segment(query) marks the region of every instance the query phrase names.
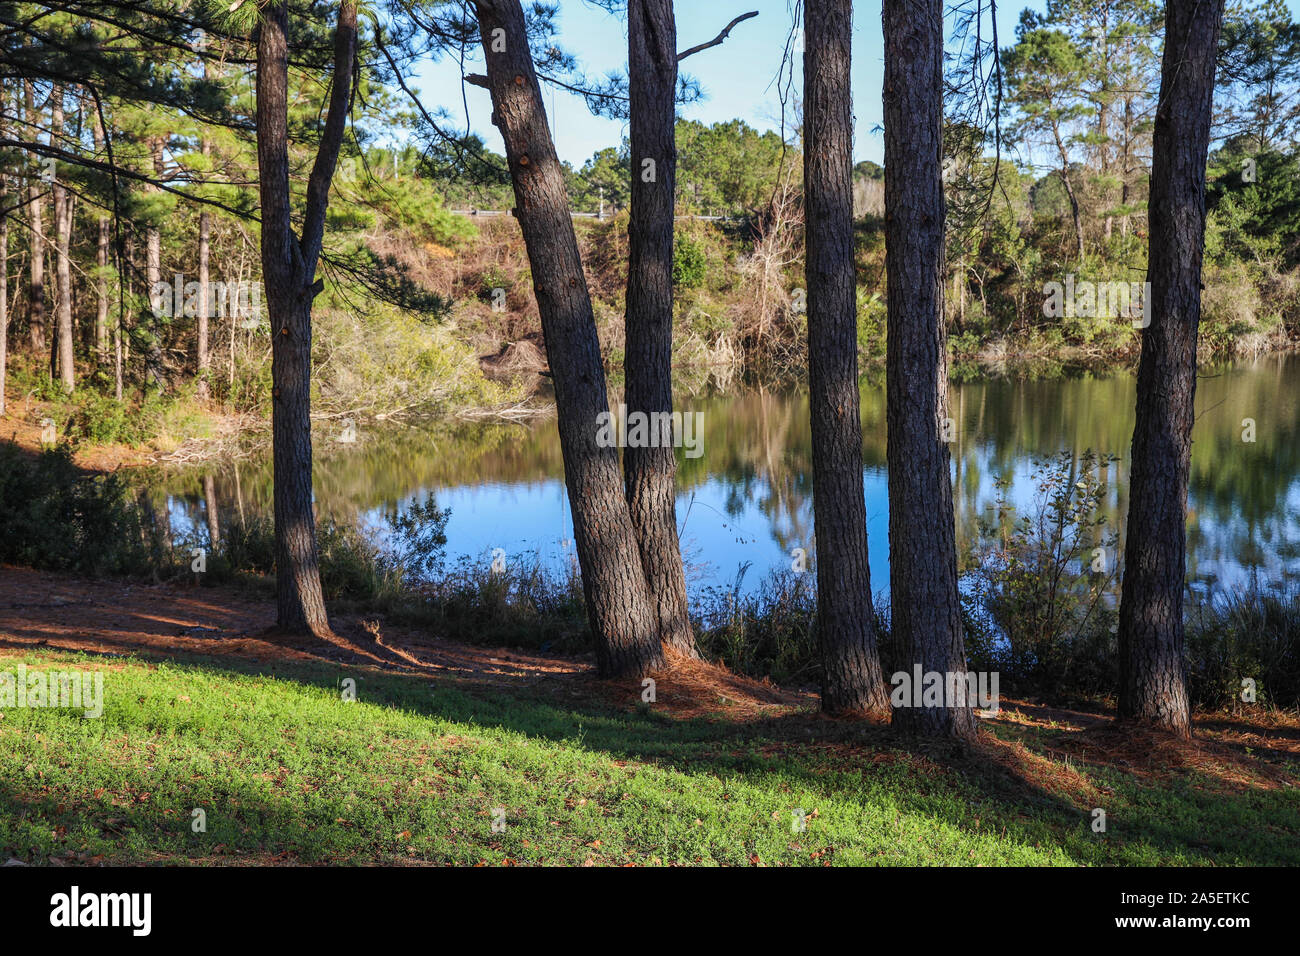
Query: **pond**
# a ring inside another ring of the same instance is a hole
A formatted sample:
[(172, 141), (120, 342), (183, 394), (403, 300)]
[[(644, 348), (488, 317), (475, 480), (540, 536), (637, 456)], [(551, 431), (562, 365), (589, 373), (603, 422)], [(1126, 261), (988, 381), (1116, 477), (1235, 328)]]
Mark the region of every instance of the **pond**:
[[(447, 556), (490, 560), (496, 550), (557, 567), (569, 559), (571, 524), (554, 417), (523, 424), (444, 422), (359, 427), (351, 444), (337, 424), (322, 423), (316, 442), (315, 488), (320, 512), (381, 529), (384, 515), (430, 493), (450, 514)], [(1233, 589), (1251, 584), (1289, 585), (1300, 571), (1300, 357), (1282, 355), (1202, 370), (1198, 381), (1188, 522), (1189, 574), (1200, 583)], [(754, 389), (725, 396), (678, 396), (679, 409), (701, 413), (702, 454), (689, 458), (679, 449), (678, 521), (691, 587), (732, 584), (744, 570), (742, 589), (752, 588), (772, 569), (790, 567), (796, 547), (814, 557), (810, 428), (806, 392)], [(1114, 455), (1104, 509), (1106, 530), (1122, 532), (1135, 397), (1134, 373), (1122, 370), (1045, 378), (991, 377), (952, 386), (949, 407), (958, 427), (951, 448), (959, 551), (969, 545), (997, 496), (996, 479), (1010, 480), (1009, 498), (1023, 509), (1035, 499), (1032, 476), (1035, 460), (1066, 450), (1080, 455), (1087, 450)], [(221, 523), (271, 509), (269, 452), (253, 459), (164, 474), (155, 486), (175, 524), (206, 528), (208, 500)], [(888, 588), (885, 394), (882, 380), (862, 383), (863, 460), (873, 590)]]

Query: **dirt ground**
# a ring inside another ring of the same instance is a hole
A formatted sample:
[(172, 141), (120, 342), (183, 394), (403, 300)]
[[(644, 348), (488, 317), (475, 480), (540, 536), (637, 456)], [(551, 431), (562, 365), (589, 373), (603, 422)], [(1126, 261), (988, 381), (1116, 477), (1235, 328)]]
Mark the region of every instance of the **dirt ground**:
[[(106, 654), (139, 654), (165, 657), (177, 654), (232, 655), (252, 661), (318, 661), (370, 666), (401, 673), (469, 679), (472, 683), (512, 686), (542, 682), (586, 685), (592, 682), (591, 656), (561, 657), (497, 647), (472, 646), (444, 640), (414, 628), (396, 627), (368, 617), (334, 615), (331, 621), (337, 640), (329, 642), (308, 636), (286, 636), (276, 631), (273, 599), (228, 588), (185, 587), (112, 579), (89, 579), (4, 565), (0, 570), (0, 648), (46, 647)], [(678, 716), (696, 716), (713, 704), (726, 704), (729, 713), (783, 712), (816, 706), (815, 697), (732, 675), (724, 669), (683, 661), (670, 665), (672, 692), (658, 694), (656, 703)]]
[[(230, 655), (254, 662), (300, 661), (333, 662), (455, 682), (489, 692), (541, 692), (558, 698), (602, 696), (615, 708), (635, 708), (640, 698), (640, 683), (596, 680), (590, 656), (564, 657), (506, 648), (473, 646), (445, 640), (417, 628), (395, 626), (364, 616), (335, 615), (333, 641), (277, 633), (273, 597), (237, 588), (189, 587), (113, 579), (95, 579), (0, 565), (0, 651), (44, 647), (104, 654), (170, 657), (177, 654)], [(1052, 778), (1054, 787), (1083, 787), (1069, 760), (1111, 766), (1141, 775), (1206, 770), (1226, 784), (1269, 788), (1296, 786), (1289, 765), (1300, 759), (1300, 721), (1295, 714), (1260, 711), (1197, 715), (1193, 741), (1178, 741), (1153, 732), (1115, 729), (1109, 712), (1049, 707), (1036, 702), (1003, 698), (998, 716), (982, 723), (1000, 726), (999, 740), (983, 735), (991, 758)], [(714, 664), (677, 659), (656, 676), (656, 710), (679, 719), (696, 718), (744, 723), (794, 720), (817, 725), (833, 746), (853, 746), (853, 721), (833, 721), (818, 714), (816, 695), (742, 677)]]

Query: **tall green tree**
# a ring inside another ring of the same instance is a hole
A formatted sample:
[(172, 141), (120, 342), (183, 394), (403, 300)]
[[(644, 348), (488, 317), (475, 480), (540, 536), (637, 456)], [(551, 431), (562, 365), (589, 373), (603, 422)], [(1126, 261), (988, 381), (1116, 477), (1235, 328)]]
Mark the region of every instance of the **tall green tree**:
[(471, 80), (489, 89), (513, 182), (518, 217), (530, 261), (547, 354), (554, 379), (558, 428), (588, 615), (595, 641), (598, 671), (605, 676), (639, 676), (663, 664), (664, 654), (621, 474), (617, 448), (603, 440), (610, 410), (591, 302), (569, 210), (564, 175), (551, 138), (529, 42), (528, 25), (519, 0), (476, 0), (475, 5), (488, 76)]
[(1186, 514), (1197, 369), (1197, 340), (1201, 311), (1201, 274), (1204, 249), (1206, 174), (1216, 62), (1224, 7), (1223, 0), (1168, 0), (1159, 102), (1155, 121), (1150, 211), (1150, 323), (1143, 331), (1130, 476), (1130, 491), (1118, 638), (1120, 677), (1118, 708), (1120, 720), (1150, 723), (1184, 737), (1190, 736), (1190, 715), (1185, 676), (1183, 600), (1186, 569)]
[(311, 382), (312, 302), (324, 285), (315, 278), (321, 251), (330, 188), (347, 123), (356, 58), (358, 4), (353, 0), (344, 0), (338, 5), (334, 30), (334, 59), (328, 104), (308, 185), (300, 232), (295, 232), (291, 202), (289, 150), (289, 71), (291, 38), (288, 2), (271, 2), (262, 9), (256, 28), (257, 66), (257, 155), (262, 218), (261, 259), (272, 340), (273, 452), (277, 600), (277, 623), (283, 630), (328, 635), (329, 624), (320, 582), (312, 489)]
[[(672, 0), (628, 0), (630, 114), (632, 175), (626, 322), (625, 395), (628, 413), (670, 422), (673, 407), (672, 372), (674, 225), (676, 168), (675, 103), (678, 75), (675, 16)], [(669, 425), (647, 443), (624, 451), (625, 488), (649, 592), (653, 597), (661, 642), (680, 654), (696, 656), (676, 516), (676, 459)]]
[[(923, 672), (964, 677), (966, 670), (956, 562), (953, 498), (948, 445), (946, 334), (943, 311), (943, 267), (945, 209), (941, 168), (943, 121), (943, 13), (941, 0), (886, 0), (883, 5), (886, 259), (887, 277), (887, 396), (889, 529), (892, 635), (906, 662), (919, 665)], [(974, 716), (966, 698), (932, 705), (895, 707), (893, 722), (905, 732), (962, 739), (975, 735)]]
[(1079, 95), (1084, 75), (1084, 63), (1078, 48), (1064, 31), (1047, 26), (1031, 11), (1025, 10), (1017, 30), (1017, 43), (1003, 54), (1008, 101), (1018, 112), (1006, 135), (1011, 139), (1024, 138), (1041, 143), (1056, 156), (1058, 164), (1057, 174), (1068, 196), (1077, 257), (1081, 262), (1086, 256), (1081, 204), (1070, 151), (1075, 126), (1095, 112)]
[(823, 665), (822, 709), (831, 713), (866, 712), (888, 714), (889, 700), (877, 649), (868, 557), (857, 356), (856, 290), (853, 229), (851, 60), (852, 0), (806, 0), (804, 71), (804, 168), (809, 393), (812, 438), (819, 638)]

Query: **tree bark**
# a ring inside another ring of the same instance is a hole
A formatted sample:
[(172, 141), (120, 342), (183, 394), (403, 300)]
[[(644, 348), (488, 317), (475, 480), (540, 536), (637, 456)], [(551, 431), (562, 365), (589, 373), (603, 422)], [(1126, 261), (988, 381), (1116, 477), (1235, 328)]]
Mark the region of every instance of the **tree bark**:
[[(110, 258), (111, 227), (109, 217), (101, 214), (97, 221), (97, 237), (96, 256), (97, 274), (95, 283), (96, 289), (96, 313), (94, 331), (96, 362), (101, 365), (106, 361), (108, 347), (109, 284), (107, 272)], [(93, 122), (92, 127), (95, 152), (98, 157), (104, 148), (105, 134), (97, 110), (92, 110)]]
[[(197, 324), (197, 394), (200, 399), (206, 400), (209, 396), (210, 357), (209, 353), (210, 271), (209, 265), (211, 217), (206, 208), (200, 211), (198, 226), (198, 272), (199, 292)], [(201, 141), (201, 153), (207, 160), (211, 155), (211, 142), (204, 137)], [(210, 76), (206, 59), (203, 67), (205, 80)]]
[[(209, 385), (208, 378), (210, 366), (209, 348), (210, 274), (209, 262), (210, 254), (210, 214), (204, 211), (199, 214), (198, 235), (198, 273), (199, 291), (197, 325), (197, 387), (199, 399), (209, 398)], [(206, 141), (203, 149), (207, 151)]]
[[(892, 636), (908, 663), (919, 663), (925, 673), (962, 674), (966, 671), (956, 569), (954, 517), (948, 446), (943, 439), (947, 387), (945, 330), (943, 320), (943, 264), (945, 208), (941, 177), (943, 13), (941, 0), (885, 0), (883, 9), (887, 318), (887, 442)], [(908, 733), (965, 738), (974, 735), (974, 715), (965, 700), (948, 705), (895, 708), (894, 724)]]
[(1206, 168), (1217, 48), (1224, 10), (1223, 0), (1169, 0), (1166, 6), (1166, 27), (1160, 92), (1153, 136), (1153, 162), (1149, 208), (1150, 232), (1149, 268), (1150, 324), (1144, 329), (1139, 370), (1118, 639), (1121, 673), (1118, 711), (1121, 720), (1150, 723), (1186, 738), (1190, 733), (1190, 716), (1183, 663), (1184, 626), (1182, 606), (1186, 568), (1186, 513), (1194, 408), (1202, 262), (1204, 249)]
[(216, 492), (215, 479), (211, 473), (206, 473), (203, 479), (203, 488), (206, 522), (209, 535), (209, 549), (215, 551), (219, 544), (220, 534), (219, 510)]
[[(53, 194), (55, 245), (56, 348), (54, 365), (58, 373), (62, 390), (69, 394), (75, 389), (75, 383), (70, 242), (72, 227), (72, 198), (56, 173), (52, 186)], [(52, 91), (51, 128), (50, 135), (52, 144), (63, 135), (64, 115), (63, 103), (64, 89), (56, 84)]]
[[(162, 389), (166, 387), (165, 369), (162, 349), (163, 323), (157, 305), (153, 301), (154, 289), (161, 281), (161, 229), (157, 223), (150, 223), (145, 227), (146, 245), (146, 281), (150, 303), (148, 337), (146, 348), (146, 372), (148, 387)], [(154, 137), (149, 143), (152, 160), (152, 168), (155, 175), (161, 175), (163, 168), (163, 151), (166, 140), (162, 137)], [(146, 186), (146, 191), (155, 193), (160, 192), (157, 186)], [(179, 311), (180, 303), (176, 301), (173, 305), (173, 312)]]
[[(0, 418), (6, 414), (7, 342), (9, 318), (8, 267), (9, 212), (0, 212)], [(6, 170), (0, 168), (0, 210), (7, 210), (9, 198), (9, 176)], [(2, 91), (0, 95), (0, 138), (5, 135), (4, 111), (7, 107), (8, 91)]]
[(1053, 133), (1061, 164), (1059, 175), (1069, 200), (1075, 234), (1077, 253), (1081, 264), (1085, 258), (1085, 244), (1081, 216), (1080, 205), (1069, 175), (1069, 157), (1060, 133), (1059, 126), (1053, 125)]
[(889, 701), (878, 655), (868, 559), (857, 354), (855, 272), (852, 210), (852, 101), (850, 88), (852, 0), (806, 0), (804, 69), (805, 207), (808, 346), (819, 637), (823, 664), (822, 709), (832, 713), (864, 712), (889, 713)]
[(548, 358), (554, 378), (559, 433), (588, 614), (595, 640), (598, 671), (605, 676), (640, 675), (663, 664), (664, 657), (622, 479), (617, 449), (599, 442), (600, 416), (609, 414), (606, 384), (589, 293), (570, 216), (562, 169), (552, 142), (528, 42), (524, 15), (519, 0), (475, 0), (488, 74), (485, 82), (492, 95), (495, 121), (502, 133), (517, 204), (517, 213), (529, 256)]
[[(29, 338), (32, 349), (39, 356), (47, 347), (44, 293), (45, 238), (44, 231), (44, 184), (39, 177), (31, 177), (29, 181), (30, 277), (28, 302), (29, 328)], [(34, 89), (31, 81), (24, 80), (25, 110), (27, 122), (39, 128), (39, 120), (34, 100)]]
[(273, 467), (278, 623), (282, 630), (327, 636), (330, 630), (320, 582), (312, 491), (312, 447), (310, 413), (311, 305), (317, 290), (314, 279), (321, 248), (328, 195), (349, 111), (356, 46), (357, 4), (352, 0), (340, 3), (335, 36), (335, 55), (330, 102), (325, 126), (309, 180), (301, 237), (294, 234), (291, 221), (288, 148), (288, 5), (282, 0), (268, 4), (257, 34), (257, 93), (256, 104), (259, 186), (262, 211), (261, 259), (272, 335), (273, 426)]
[[(625, 397), (628, 414), (639, 412), (649, 415), (672, 412), (671, 360), (673, 311), (673, 256), (676, 156), (675, 133), (675, 102), (677, 78), (676, 27), (672, 0), (631, 0), (628, 7), (630, 130), (632, 170), (625, 350)], [(623, 451), (626, 493), (651, 600), (656, 609), (659, 636), (664, 645), (689, 656), (696, 656), (676, 521), (675, 500), (676, 455), (672, 446), (661, 441), (657, 447), (630, 447)]]

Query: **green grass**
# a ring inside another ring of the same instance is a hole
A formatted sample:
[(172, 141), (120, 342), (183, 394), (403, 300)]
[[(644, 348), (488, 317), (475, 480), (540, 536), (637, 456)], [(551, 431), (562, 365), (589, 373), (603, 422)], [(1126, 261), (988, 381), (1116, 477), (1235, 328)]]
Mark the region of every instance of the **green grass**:
[[(1075, 766), (1091, 784), (1107, 790), (1108, 833), (1092, 833), (1088, 808), (982, 758), (907, 749), (885, 729), (794, 715), (748, 723), (727, 718), (676, 720), (647, 707), (601, 705), (582, 682), (513, 691), (326, 665), (275, 665), (197, 658), (176, 662), (43, 651), (0, 656), (0, 668), (103, 669), (105, 707), (98, 721), (64, 710), (5, 709), (0, 720), (0, 854), (28, 861), (184, 862), (670, 864), (1001, 864), (1300, 864), (1300, 794), (1295, 790), (1234, 789), (1196, 774), (1153, 783), (1109, 769)], [(1032, 749), (1050, 741), (1020, 727), (1003, 728)], [(346, 704), (338, 690), (347, 676), (356, 679), (359, 701)], [(206, 811), (206, 833), (190, 830), (195, 807)], [(806, 832), (792, 833), (792, 812), (806, 811)], [(493, 808), (505, 808), (506, 829), (493, 833)]]

